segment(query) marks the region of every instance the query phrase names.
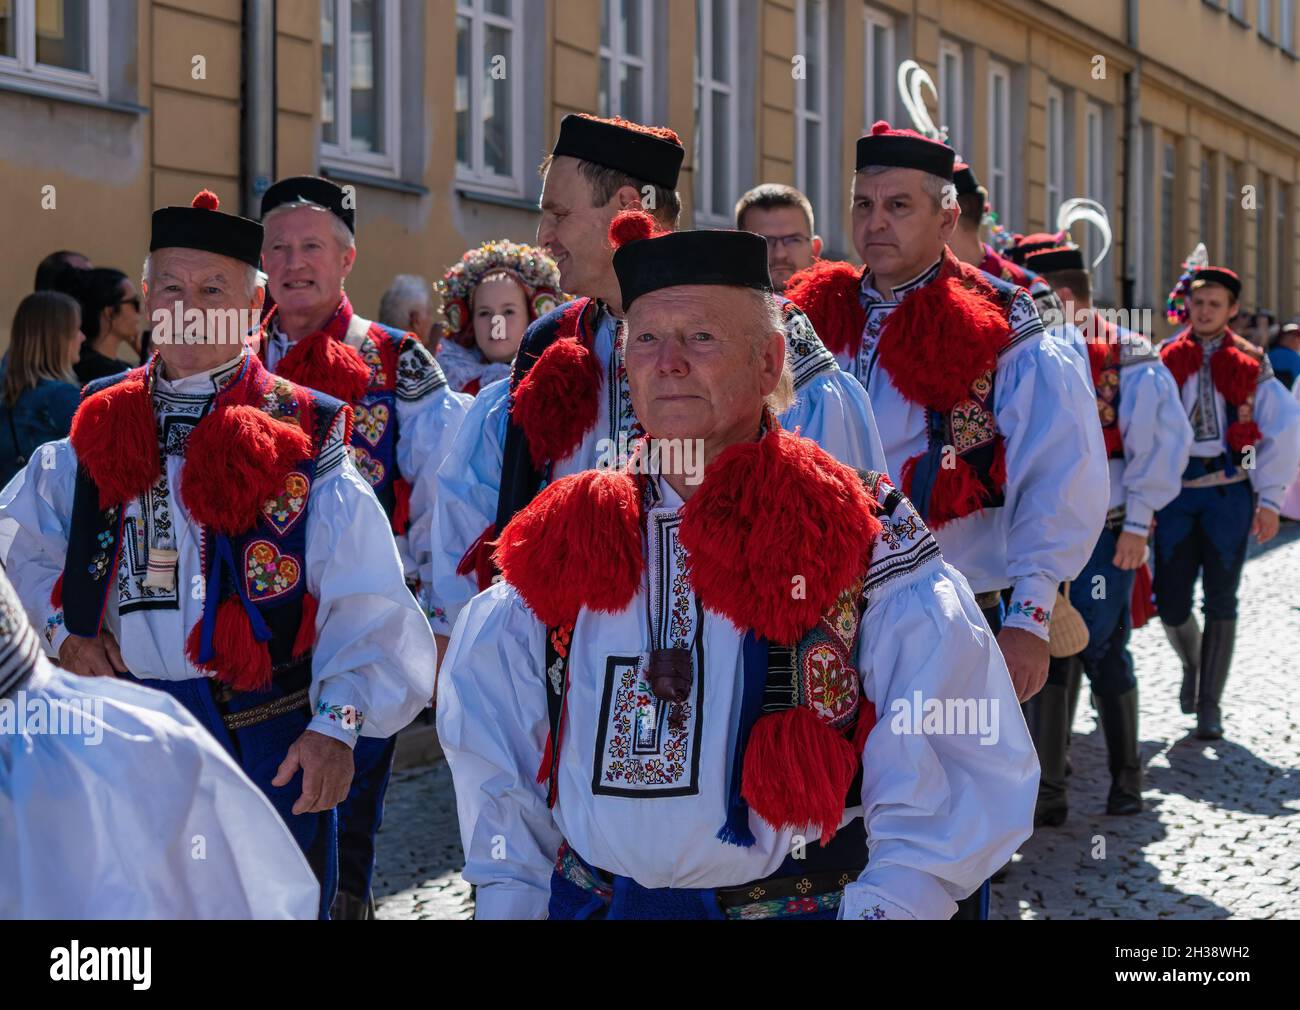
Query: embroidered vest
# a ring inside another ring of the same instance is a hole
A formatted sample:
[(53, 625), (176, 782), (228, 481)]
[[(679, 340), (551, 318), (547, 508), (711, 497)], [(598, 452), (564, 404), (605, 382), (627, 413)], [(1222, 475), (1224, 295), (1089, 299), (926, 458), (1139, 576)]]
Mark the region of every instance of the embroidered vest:
[[(401, 355), (418, 339), (411, 334), (357, 317), (345, 295), (334, 317), (318, 332), (326, 339), (341, 342), (341, 347), (330, 348), (327, 356), (324, 347), (310, 351), (324, 360), (306, 362), (286, 355), (276, 368), (277, 373), (310, 388), (318, 389), (350, 402), (355, 414), (350, 449), (354, 464), (373, 489), (390, 520), (394, 534), (404, 534), (409, 527), (410, 482), (398, 468), (396, 447), (399, 436), (397, 393)], [(370, 372), (359, 396), (354, 396), (355, 388), (343, 389), (329, 372), (343, 370), (332, 355), (336, 355), (349, 365), (355, 356)], [(439, 368), (435, 376), (435, 389), (447, 383)], [(321, 339), (315, 333), (298, 342)], [(273, 317), (267, 317), (267, 329)]]
[[(190, 633), (190, 660), (238, 690), (264, 690), (271, 678), (301, 679), (304, 667), (309, 681), (316, 603), (306, 591), (306, 521), (319, 451), (345, 405), (333, 398), (293, 384), (266, 371), (256, 357), (251, 355), (215, 397), (194, 432), (222, 407), (251, 407), (309, 437), (310, 453), (292, 460), (278, 490), (262, 504), (254, 522), (239, 530), (223, 532), (200, 523), (201, 564), (204, 581), (204, 616)], [(65, 568), (54, 590), (69, 632), (87, 638), (99, 634), (120, 565), (126, 505), (119, 489), (108, 490), (91, 476), (94, 460), (86, 456), (78, 467)], [(90, 383), (84, 391), (83, 410), (94, 395), (118, 389), (126, 396), (150, 396), (158, 362), (157, 356), (146, 366)], [(104, 428), (105, 444), (129, 444), (127, 428), (142, 417), (126, 417), (133, 404), (124, 398), (108, 402), (105, 412), (94, 420)], [(230, 636), (244, 630), (240, 610), (255, 643), (266, 644), (270, 669), (250, 665), (257, 656), (231, 656), (237, 644)], [(211, 474), (204, 487), (243, 483), (238, 473)], [(185, 460), (185, 468), (212, 463), (196, 456)], [(222, 512), (220, 502), (208, 502), (204, 511)], [(148, 437), (156, 439), (150, 406)], [(154, 473), (137, 493), (143, 493), (158, 475)], [(73, 446), (81, 451), (74, 422)]]
[[(1160, 357), (1181, 388), (1194, 373), (1199, 375), (1203, 409), (1217, 412), (1212, 396), (1205, 397), (1207, 383), (1225, 399), (1228, 428), (1224, 435), (1234, 467), (1244, 466), (1247, 447), (1257, 443), (1263, 436), (1254, 418), (1253, 410), (1258, 383), (1271, 376), (1268, 360), (1245, 340), (1230, 330), (1226, 330), (1221, 344), (1206, 362), (1204, 346), (1188, 328), (1166, 342), (1160, 349)], [(1232, 477), (1232, 467), (1227, 474)]]

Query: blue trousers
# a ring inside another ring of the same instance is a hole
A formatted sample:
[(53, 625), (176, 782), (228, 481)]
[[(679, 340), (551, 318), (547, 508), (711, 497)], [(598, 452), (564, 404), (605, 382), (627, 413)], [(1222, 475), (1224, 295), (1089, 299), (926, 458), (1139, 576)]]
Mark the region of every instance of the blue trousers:
[(1120, 696), (1137, 686), (1132, 660), (1127, 648), (1131, 630), (1131, 597), (1137, 572), (1118, 569), (1112, 563), (1119, 531), (1108, 527), (1103, 529), (1089, 561), (1077, 579), (1071, 584), (1070, 599), (1085, 621), (1089, 632), (1089, 643), (1080, 656), (1094, 692), (1103, 697)]
[(339, 874), (338, 889), (364, 902), (369, 897), (375, 861), (375, 841), (382, 822), (384, 801), (393, 765), (396, 741), (396, 736), (388, 738), (359, 738), (354, 749), (355, 773), (348, 797), (338, 808)]
[[(270, 785), (289, 748), (306, 729), (310, 720), (310, 713), (306, 707), (244, 729), (228, 730), (213, 698), (207, 677), (176, 681), (136, 678), (142, 685), (170, 694), (192, 714), (227, 751), (250, 779), (267, 797), (285, 822), (321, 885), (320, 918), (328, 919), (338, 881), (337, 811), (294, 815), (291, 809), (301, 794), (303, 774), (300, 769), (287, 785), (277, 787)], [(228, 715), (283, 697), (283, 692), (274, 685), (270, 691), (237, 694), (225, 705)]]
[(1237, 589), (1246, 557), (1250, 528), (1254, 513), (1254, 493), (1248, 480), (1239, 483), (1203, 488), (1184, 488), (1175, 500), (1157, 514), (1153, 584), (1160, 618), (1167, 625), (1180, 626), (1192, 616), (1193, 592), (1198, 573), (1202, 579), (1204, 594), (1203, 610), (1206, 621), (1237, 619)]

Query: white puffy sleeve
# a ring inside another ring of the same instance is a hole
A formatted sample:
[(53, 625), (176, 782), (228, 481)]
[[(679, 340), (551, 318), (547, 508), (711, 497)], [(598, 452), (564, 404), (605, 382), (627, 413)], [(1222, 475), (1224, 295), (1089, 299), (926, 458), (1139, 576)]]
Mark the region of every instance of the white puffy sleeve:
[(462, 607), (479, 591), (475, 575), (457, 575), (456, 570), (468, 549), (496, 519), (509, 406), (509, 379), (504, 379), (485, 387), (473, 401), (444, 461), (435, 475), (431, 530), (431, 580), (425, 603), (430, 622), (437, 634), (449, 635)]
[(1276, 377), (1268, 377), (1258, 384), (1255, 398), (1254, 416), (1263, 436), (1257, 451), (1256, 466), (1249, 474), (1261, 506), (1280, 512), (1287, 487), (1295, 478), (1300, 465), (1300, 404)]
[(65, 566), (78, 462), (68, 438), (42, 445), (0, 493), (0, 558), (24, 608), (50, 656), (55, 657), (68, 634), (63, 622), (63, 611), (50, 605), (51, 591)]
[(354, 745), (358, 734), (388, 738), (406, 726), (427, 705), (433, 693), (436, 647), (427, 621), (406, 584), (388, 519), (372, 490), (342, 448), (342, 431), (337, 425), (321, 455), (320, 469), (311, 489), (306, 534), (307, 588), (318, 600), (311, 700), (315, 714), (308, 728)]
[(410, 340), (399, 358), (396, 408), (398, 419), (397, 462), (400, 473), (411, 485), (409, 533), (399, 539), (399, 552), (411, 567), (405, 574), (427, 586), (432, 577), (431, 534), (436, 471), (447, 454), (472, 401), (472, 397), (451, 391), (440, 368), (423, 344)]
[(1187, 464), (1193, 433), (1181, 400), (1180, 391), (1171, 373), (1158, 361), (1124, 367), (1120, 370), (1119, 425), (1124, 451), (1125, 529), (1146, 537), (1154, 513), (1169, 504), (1181, 491), (1181, 478)]
[[(45, 666), (24, 685), (26, 705), (84, 714), (85, 733), (39, 733), (0, 736), (0, 838), (5, 838), (5, 858), (0, 863), (0, 918), (109, 919), (316, 919), (320, 887), (292, 835), (272, 805), (192, 715), (168, 695), (113, 678), (85, 678)], [(159, 788), (159, 766), (166, 767), (167, 788)]]
[(790, 302), (783, 302), (781, 306), (786, 329), (788, 361), (795, 380), (796, 402), (777, 418), (782, 427), (811, 439), (837, 460), (856, 469), (887, 473), (887, 466), (869, 397), (862, 384), (840, 368), (834, 356), (825, 348), (807, 316)]
[(535, 781), (548, 732), (544, 667), (544, 628), (507, 584), (499, 583), (471, 600), (458, 617), (441, 680), (437, 716), (437, 733), (453, 776), (465, 861), (464, 878), (477, 886), (477, 919), (546, 918), (554, 859), (563, 839), (546, 804), (544, 787)]
[(874, 703), (878, 720), (864, 748), (862, 796), (870, 859), (860, 878), (846, 887), (839, 917), (945, 919), (955, 913), (957, 901), (971, 895), (1031, 835), (1039, 775), (1038, 763), (1004, 660), (965, 579), (942, 560), (933, 539), (905, 498), (884, 520), (893, 539), (879, 540), (865, 592), (869, 601), (860, 630), (858, 662), (866, 697)]
[(1005, 439), (1008, 576), (1014, 593), (1005, 626), (1022, 628), (1046, 639), (1059, 584), (1076, 577), (1088, 560), (1103, 527), (1108, 505), (1109, 472), (1094, 392), (1071, 353), (1053, 338), (1044, 338), (1032, 301), (1022, 290), (1012, 311), (1012, 323), (1020, 341), (1000, 357), (996, 371), (995, 408), (997, 428)]

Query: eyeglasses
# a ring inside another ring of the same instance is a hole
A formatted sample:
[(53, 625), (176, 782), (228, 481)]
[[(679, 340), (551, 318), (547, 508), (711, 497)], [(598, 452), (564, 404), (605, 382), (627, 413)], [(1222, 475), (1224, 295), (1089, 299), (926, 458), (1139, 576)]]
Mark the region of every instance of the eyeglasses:
[(794, 250), (798, 249), (811, 240), (810, 236), (798, 233), (781, 236), (764, 236), (770, 252), (775, 250), (779, 246), (787, 250)]
[(117, 303), (117, 307), (130, 304), (138, 313), (141, 310), (141, 300), (138, 295), (130, 298), (126, 298), (121, 300)]

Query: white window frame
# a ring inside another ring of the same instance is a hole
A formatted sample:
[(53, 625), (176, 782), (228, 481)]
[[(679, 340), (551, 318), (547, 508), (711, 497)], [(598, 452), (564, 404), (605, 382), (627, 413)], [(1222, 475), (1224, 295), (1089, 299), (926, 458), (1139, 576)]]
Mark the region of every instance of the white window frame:
[[(966, 141), (964, 122), (965, 91), (964, 86), (964, 51), (958, 43), (942, 38), (939, 45), (939, 128), (948, 130), (948, 143), (962, 157), (970, 157), (964, 148)], [(950, 84), (953, 90), (952, 101), (948, 100)], [(954, 69), (950, 74), (949, 67), (950, 60)]]
[[(524, 99), (524, 71), (523, 46), (524, 24), (523, 0), (510, 0), (512, 12), (508, 15), (491, 14), (485, 10), (483, 0), (457, 0), (455, 14), (457, 18), (466, 17), (470, 23), (470, 145), (473, 162), (468, 165), (460, 161), (456, 151), (456, 179), (473, 187), (513, 197), (523, 197)], [(512, 107), (510, 138), (511, 173), (507, 176), (488, 169), (485, 163), (482, 117), (474, 112), (482, 109), (484, 97), (484, 78), (487, 66), (484, 49), (484, 30), (488, 25), (510, 30), (510, 50), (506, 80), (509, 84)]]
[[(829, 93), (829, 0), (796, 0), (796, 54), (806, 54), (808, 50), (806, 32), (808, 4), (820, 11), (817, 40), (821, 57), (818, 81), (809, 81), (805, 72), (804, 79), (796, 80), (796, 187), (809, 197), (815, 209), (822, 213), (829, 196), (829, 164), (831, 159), (828, 115)], [(807, 129), (809, 122), (821, 125), (821, 140), (819, 146), (819, 177), (813, 181), (808, 178), (808, 164)], [(820, 112), (812, 112), (808, 100), (810, 86), (816, 89)]]
[(1278, 0), (1277, 25), (1275, 40), (1283, 49), (1290, 53), (1296, 53), (1295, 22), (1295, 0)]
[(696, 116), (700, 139), (696, 146), (696, 205), (694, 217), (697, 224), (719, 227), (733, 227), (733, 206), (713, 207), (711, 203), (716, 168), (712, 148), (713, 124), (713, 97), (716, 92), (730, 96), (730, 114), (727, 126), (731, 163), (729, 167), (728, 190), (733, 201), (737, 196), (739, 173), (739, 46), (740, 24), (738, 0), (726, 0), (731, 33), (730, 44), (730, 79), (725, 81), (714, 78), (712, 64), (713, 37), (712, 4), (707, 0), (698, 0), (700, 29), (696, 47)]
[[(1257, 200), (1256, 206), (1252, 213), (1255, 230), (1255, 253), (1254, 257), (1255, 295), (1256, 304), (1266, 308), (1276, 304), (1276, 299), (1272, 297), (1268, 255), (1269, 237), (1271, 182), (1270, 178), (1266, 173), (1258, 172), (1255, 181)], [(1248, 218), (1246, 222), (1248, 227), (1251, 222)]]
[(345, 0), (326, 0), (335, 3), (335, 102), (334, 117), (336, 141), (330, 144), (322, 139), (320, 157), (322, 166), (348, 170), (358, 170), (378, 176), (398, 178), (401, 154), (400, 106), (401, 102), (400, 53), (399, 39), (401, 34), (400, 12), (397, 0), (379, 0), (383, 5), (382, 13), (385, 37), (381, 40), (383, 67), (375, 67), (376, 72), (383, 72), (383, 136), (386, 150), (380, 153), (352, 149), (350, 68), (351, 58), (351, 4)]
[[(1066, 162), (1065, 127), (1066, 110), (1064, 89), (1054, 84), (1049, 84), (1046, 111), (1047, 126), (1046, 133), (1046, 164), (1047, 230), (1054, 230), (1059, 207), (1065, 199), (1065, 166)], [(1057, 111), (1053, 117), (1053, 105)]]
[(1233, 16), (1243, 21), (1246, 19), (1245, 0), (1228, 0), (1228, 12)]
[[(1012, 77), (1010, 68), (1004, 64), (990, 60), (988, 72), (988, 185), (989, 199), (1000, 220), (1007, 220), (1011, 217), (1012, 187), (1010, 94)], [(1001, 124), (1003, 141), (1001, 145), (995, 145), (999, 120)], [(1002, 84), (1002, 99), (998, 102), (995, 84), (999, 79)]]
[(1260, 36), (1271, 41), (1275, 40), (1273, 17), (1273, 9), (1272, 0), (1259, 0), (1257, 10), (1257, 28)]
[[(1161, 144), (1160, 160), (1161, 219), (1159, 225), (1160, 233), (1159, 246), (1161, 262), (1159, 281), (1161, 289), (1165, 291), (1171, 290), (1178, 277), (1177, 262), (1177, 206), (1177, 145), (1169, 139), (1164, 139)], [(1172, 166), (1168, 156), (1173, 153)]]
[[(895, 71), (897, 66), (895, 24), (893, 17), (875, 9), (863, 7), (864, 23), (864, 132), (869, 131), (878, 117), (891, 121), (894, 117), (895, 96), (894, 91)], [(885, 82), (885, 96), (875, 95), (876, 75), (874, 37), (874, 32), (882, 32), (887, 42), (887, 64), (883, 78)], [(871, 111), (878, 107), (884, 110), (881, 116)]]
[[(1085, 166), (1084, 195), (1106, 206), (1106, 169), (1105, 158), (1106, 142), (1105, 115), (1103, 107), (1096, 102), (1088, 101), (1085, 106)], [(1109, 297), (1113, 271), (1104, 263), (1095, 277), (1100, 295)], [(1097, 239), (1092, 229), (1087, 229), (1082, 245), (1086, 262), (1090, 267), (1095, 256)]]
[(76, 71), (36, 62), (36, 0), (13, 0), (16, 56), (0, 56), (0, 80), (13, 81), (29, 86), (34, 90), (60, 97), (107, 99), (108, 34), (107, 5), (100, 0), (87, 0), (88, 72)]
[[(641, 100), (644, 121), (652, 121), (657, 118), (654, 114), (654, 36), (656, 0), (641, 0), (641, 36), (643, 40), (644, 56), (627, 53), (623, 18), (618, 0), (601, 0), (601, 18), (610, 15), (609, 28), (610, 45), (600, 45), (599, 57), (608, 62), (609, 76), (606, 85), (609, 97), (608, 115), (630, 118), (621, 105), (622, 99), (621, 92), (616, 86), (619, 79), (619, 68), (624, 65), (640, 69), (642, 73)], [(620, 14), (613, 17), (616, 6)]]
[(1288, 268), (1287, 258), (1290, 253), (1291, 244), (1288, 233), (1291, 224), (1287, 211), (1287, 186), (1280, 178), (1274, 178), (1272, 191), (1273, 209), (1273, 242), (1272, 257), (1275, 268), (1275, 276), (1273, 282), (1275, 287), (1276, 309), (1280, 318), (1288, 318), (1297, 308), (1291, 304), (1291, 293), (1290, 286), (1291, 272)]
[(1222, 196), (1224, 203), (1223, 234), (1220, 244), (1222, 251), (1222, 261), (1233, 269), (1242, 269), (1237, 262), (1237, 250), (1241, 237), (1237, 226), (1240, 219), (1237, 213), (1241, 196), (1237, 184), (1237, 164), (1230, 159), (1225, 158), (1222, 183), (1223, 187)]

